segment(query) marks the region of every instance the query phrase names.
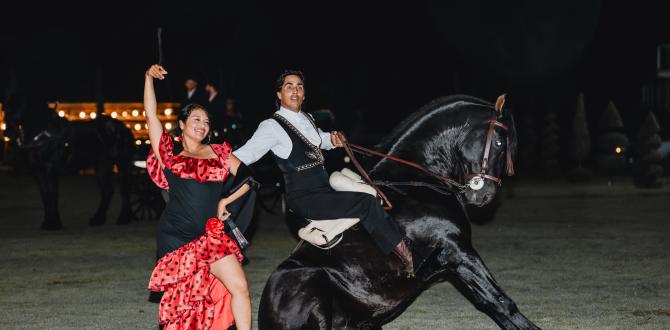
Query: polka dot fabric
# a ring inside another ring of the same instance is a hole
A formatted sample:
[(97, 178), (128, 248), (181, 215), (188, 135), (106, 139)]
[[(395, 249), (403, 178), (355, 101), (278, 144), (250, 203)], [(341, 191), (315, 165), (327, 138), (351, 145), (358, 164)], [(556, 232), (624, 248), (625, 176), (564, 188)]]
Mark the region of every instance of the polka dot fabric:
[[(229, 144), (225, 142), (222, 144), (212, 144), (211, 146), (216, 154), (217, 158), (205, 159), (200, 159), (188, 157), (181, 155), (174, 155), (174, 146), (172, 138), (165, 131), (161, 137), (159, 144), (159, 153), (164, 165), (177, 176), (183, 179), (193, 179), (200, 183), (207, 181), (225, 181), (228, 175), (228, 164), (230, 155), (232, 150)], [(152, 147), (147, 158), (147, 169), (150, 176), (156, 185), (162, 189), (169, 189), (169, 185)]]
[(230, 307), (230, 295), (221, 282), (210, 273), (210, 264), (228, 255), (234, 254), (241, 263), (244, 258), (237, 245), (223, 230), (224, 226), (223, 221), (212, 217), (206, 224), (206, 234), (159, 259), (151, 275), (149, 286), (150, 291), (164, 291), (159, 308), (159, 322), (164, 325), (164, 330), (189, 329), (211, 329), (214, 324), (218, 330), (221, 325), (225, 330), (235, 322)]

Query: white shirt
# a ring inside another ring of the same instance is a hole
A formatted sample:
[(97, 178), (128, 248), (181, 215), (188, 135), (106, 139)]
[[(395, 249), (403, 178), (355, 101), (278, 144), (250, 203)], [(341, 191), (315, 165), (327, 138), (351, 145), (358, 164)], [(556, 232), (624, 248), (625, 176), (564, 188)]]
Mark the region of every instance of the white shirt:
[(191, 89), (193, 90), (187, 91), (187, 98), (190, 100), (194, 94), (196, 90), (196, 88)]
[[(288, 158), (292, 149), (292, 141), (288, 134), (278, 122), (274, 119), (266, 119), (260, 123), (257, 129), (251, 138), (241, 147), (232, 153), (246, 165), (253, 164), (271, 150), (278, 157), (284, 159)], [(276, 113), (284, 117), (313, 144), (318, 146), (320, 143), (320, 148), (327, 150), (334, 148), (329, 133), (323, 132), (320, 128), (315, 129), (305, 113), (301, 111), (297, 113), (282, 107)]]

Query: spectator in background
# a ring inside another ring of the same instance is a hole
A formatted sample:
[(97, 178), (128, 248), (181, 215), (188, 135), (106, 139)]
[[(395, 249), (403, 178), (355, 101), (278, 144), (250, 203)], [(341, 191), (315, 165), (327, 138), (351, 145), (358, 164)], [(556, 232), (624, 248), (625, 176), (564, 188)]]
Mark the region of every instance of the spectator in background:
[(183, 107), (189, 104), (193, 103), (203, 105), (203, 106), (207, 104), (208, 97), (206, 92), (202, 89), (198, 87), (198, 81), (193, 77), (188, 77), (184, 83), (185, 91), (181, 98), (181, 106)]
[(223, 94), (218, 92), (219, 91), (215, 84), (211, 82), (207, 82), (205, 85), (205, 90), (208, 95), (207, 108), (211, 114), (213, 135), (213, 140), (215, 143), (219, 143), (224, 140), (227, 141), (227, 134), (230, 129), (231, 122), (231, 118), (228, 118), (225, 111), (225, 99)]
[(210, 112), (214, 114), (218, 117), (221, 114), (225, 114), (226, 108), (226, 100), (223, 94), (219, 92), (219, 91), (215, 84), (211, 82), (207, 82), (205, 85), (205, 90), (208, 94), (208, 98), (207, 107)]

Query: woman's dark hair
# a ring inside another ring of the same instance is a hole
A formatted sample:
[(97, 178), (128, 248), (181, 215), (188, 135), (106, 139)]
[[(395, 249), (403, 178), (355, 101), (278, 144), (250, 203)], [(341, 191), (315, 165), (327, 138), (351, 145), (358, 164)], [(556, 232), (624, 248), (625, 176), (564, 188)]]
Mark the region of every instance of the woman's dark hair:
[[(178, 120), (186, 124), (188, 118), (194, 110), (199, 109), (206, 113), (209, 120), (209, 127), (208, 136), (201, 142), (207, 144), (211, 141), (213, 122), (212, 118), (208, 110), (204, 106), (194, 103), (190, 103), (180, 109), (177, 116)], [(178, 136), (184, 134), (178, 124), (176, 130)]]
[[(304, 75), (300, 70), (285, 69), (279, 76), (276, 81), (275, 86), (275, 92), (279, 92), (282, 88), (286, 77), (292, 75), (298, 76), (304, 84), (305, 83), (305, 79)], [(279, 99), (275, 101), (277, 109), (279, 109), (280, 105)]]

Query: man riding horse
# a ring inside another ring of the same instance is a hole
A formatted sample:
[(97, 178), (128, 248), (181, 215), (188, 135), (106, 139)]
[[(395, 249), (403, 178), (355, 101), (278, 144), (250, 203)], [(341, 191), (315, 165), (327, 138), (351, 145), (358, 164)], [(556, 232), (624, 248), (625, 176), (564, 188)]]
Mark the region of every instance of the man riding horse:
[(407, 238), (403, 230), (393, 218), (385, 212), (379, 200), (370, 194), (359, 192), (335, 191), (330, 188), (328, 175), (324, 167), (324, 159), (321, 150), (344, 146), (337, 132), (326, 133), (319, 129), (310, 115), (300, 110), (305, 97), (304, 77), (301, 71), (286, 70), (277, 78), (276, 89), (279, 109), (268, 119), (262, 122), (250, 140), (234, 153), (246, 166), (254, 163), (269, 151), (273, 153), (275, 159), (284, 176), (288, 206), (298, 216), (313, 220), (322, 220), (344, 218), (357, 218), (384, 254), (395, 253), (404, 265), (403, 270), (408, 276), (413, 276), (414, 268), (411, 252), (406, 242)]

